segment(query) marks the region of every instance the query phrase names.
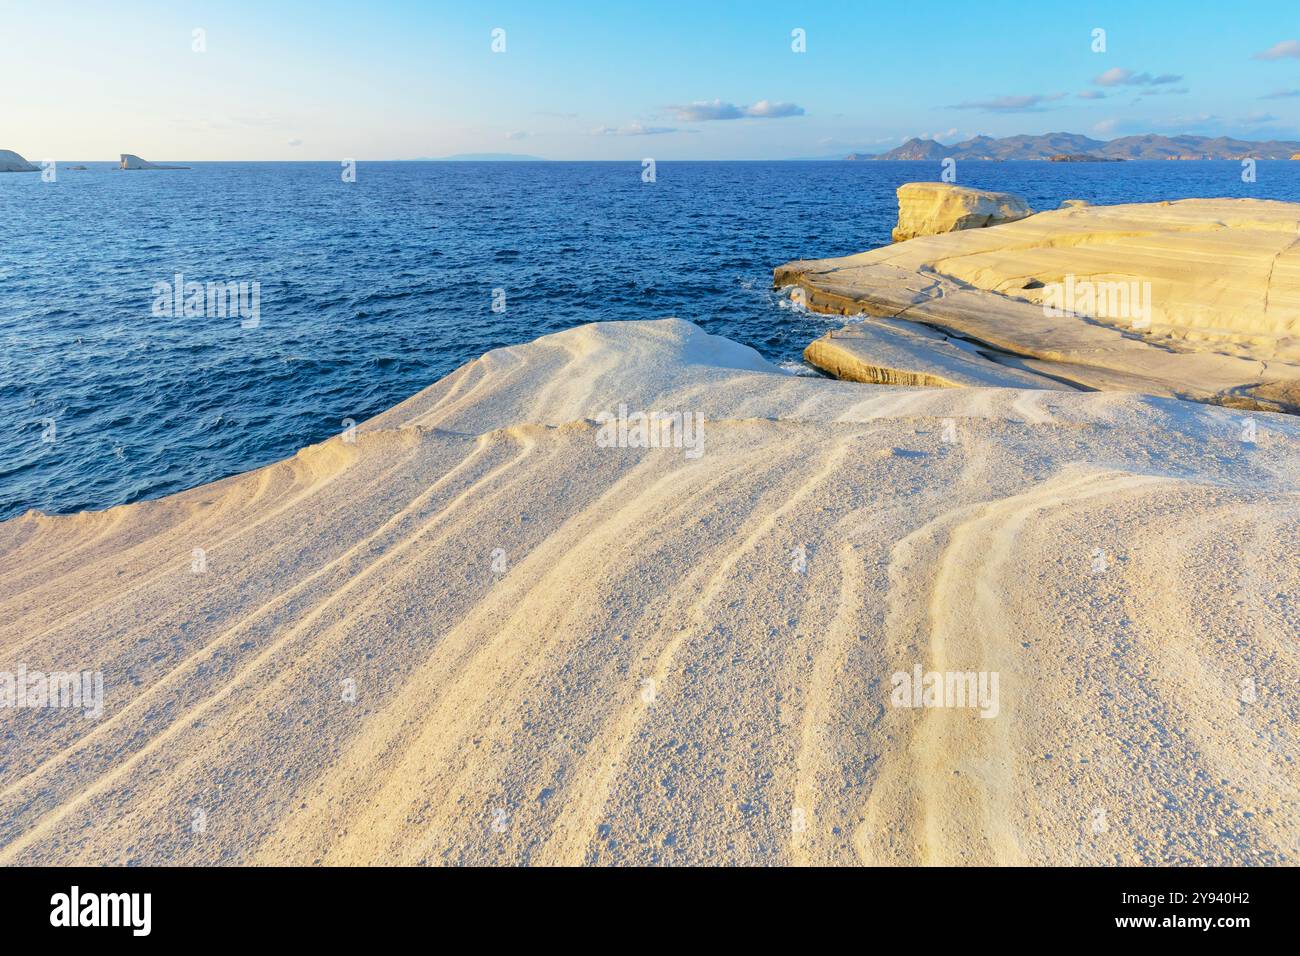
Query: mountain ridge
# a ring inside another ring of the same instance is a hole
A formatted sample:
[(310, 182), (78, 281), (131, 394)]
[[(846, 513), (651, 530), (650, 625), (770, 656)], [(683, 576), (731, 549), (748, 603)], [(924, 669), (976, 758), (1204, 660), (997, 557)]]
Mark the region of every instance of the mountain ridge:
[(1212, 137), (1190, 135), (1166, 136), (1158, 134), (1141, 134), (1104, 141), (1074, 133), (1058, 132), (1039, 135), (1019, 135), (997, 138), (981, 135), (948, 146), (933, 139), (913, 137), (897, 147), (880, 154), (850, 153), (845, 160), (940, 160), (947, 158), (970, 160), (1047, 160), (1059, 155), (1081, 154), (1108, 159), (1153, 160), (1171, 159), (1186, 160), (1211, 159), (1231, 160), (1248, 158), (1261, 159), (1289, 159), (1300, 153), (1300, 141), (1271, 140), (1263, 141), (1241, 140), (1226, 136)]

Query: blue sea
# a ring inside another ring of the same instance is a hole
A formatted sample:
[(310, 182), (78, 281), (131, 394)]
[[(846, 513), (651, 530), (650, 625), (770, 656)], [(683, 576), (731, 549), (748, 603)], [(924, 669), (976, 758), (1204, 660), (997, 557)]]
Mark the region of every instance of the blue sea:
[[(897, 213), (894, 189), (903, 182), (938, 179), (938, 163), (832, 162), (664, 162), (657, 163), (655, 183), (643, 183), (641, 163), (359, 163), (355, 182), (344, 182), (339, 163), (210, 163), (187, 170), (120, 172), (99, 161), (80, 172), (61, 164), (52, 183), (35, 174), (0, 174), (0, 221), (5, 225), (0, 270), (0, 519), (32, 509), (64, 513), (156, 497), (272, 462), (374, 415), (488, 350), (591, 321), (680, 316), (794, 367), (804, 346), (835, 321), (797, 311), (770, 289), (772, 267), (794, 258), (844, 255), (886, 244)], [(1052, 209), (1068, 197), (1110, 203), (1221, 196), (1300, 200), (1300, 163), (1259, 162), (1256, 183), (1244, 183), (1237, 162), (1143, 162), (1082, 164), (959, 162), (960, 184), (1020, 193), (1037, 209)], [(258, 282), (257, 327), (236, 316), (190, 316), (158, 306), (156, 286), (179, 275), (192, 282)]]

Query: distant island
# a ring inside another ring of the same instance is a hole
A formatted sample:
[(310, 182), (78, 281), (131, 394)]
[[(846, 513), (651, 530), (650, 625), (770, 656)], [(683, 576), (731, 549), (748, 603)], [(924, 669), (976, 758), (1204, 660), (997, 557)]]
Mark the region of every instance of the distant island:
[(1105, 157), (1089, 154), (1083, 154), (1072, 153), (1068, 154), (1059, 154), (1048, 157), (1050, 162), (1082, 163), (1093, 162), (1122, 162), (1125, 160), (1120, 157)]
[(5, 149), (0, 149), (0, 172), (30, 172), (39, 171), (38, 167), (30, 163), (17, 152)]
[(952, 145), (945, 145), (933, 139), (911, 138), (898, 147), (880, 154), (850, 153), (845, 160), (918, 160), (939, 161), (945, 158), (972, 160), (1047, 160), (1075, 162), (1121, 160), (1237, 160), (1246, 158), (1288, 160), (1300, 152), (1300, 141), (1248, 141), (1225, 137), (1138, 135), (1103, 141), (1078, 134), (1059, 132), (1039, 135), (1020, 135), (998, 138), (981, 135)]
[(152, 163), (132, 154), (121, 154), (119, 168), (123, 170), (180, 170), (191, 168), (186, 166), (162, 165)]

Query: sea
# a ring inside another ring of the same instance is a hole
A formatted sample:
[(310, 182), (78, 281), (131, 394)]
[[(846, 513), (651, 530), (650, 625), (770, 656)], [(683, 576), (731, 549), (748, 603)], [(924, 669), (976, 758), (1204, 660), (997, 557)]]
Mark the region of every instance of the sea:
[[(941, 179), (941, 164), (924, 162), (656, 162), (652, 180), (644, 162), (533, 162), (188, 163), (185, 170), (120, 171), (104, 161), (55, 164), (52, 175), (0, 173), (0, 520), (26, 512), (69, 513), (162, 496), (278, 460), (381, 412), (485, 352), (587, 322), (678, 317), (750, 346), (775, 363), (808, 375), (799, 358), (805, 344), (843, 321), (802, 311), (771, 284), (773, 267), (792, 259), (841, 256), (887, 244), (897, 215), (896, 188), (904, 182)], [(1020, 194), (1036, 209), (1052, 209), (1068, 198), (1115, 203), (1226, 196), (1300, 201), (1300, 162), (1257, 162), (1251, 179), (1236, 161), (1081, 163), (959, 161), (957, 183)], [(224, 291), (209, 303), (207, 284)]]

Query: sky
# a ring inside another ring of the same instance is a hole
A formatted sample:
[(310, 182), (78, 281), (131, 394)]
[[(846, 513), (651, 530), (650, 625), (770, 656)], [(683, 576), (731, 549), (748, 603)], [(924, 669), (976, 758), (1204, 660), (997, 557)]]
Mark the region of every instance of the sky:
[(1022, 2), (733, 2), (726, 0), (459, 2), (280, 0), (201, 2), (0, 0), (0, 145), (33, 160), (110, 160), (127, 151), (157, 161), (411, 159), (466, 153), (521, 153), (556, 160), (784, 159), (885, 151), (916, 135), (951, 143), (973, 136), (1068, 131), (1105, 139), (1136, 133), (1228, 135), (1251, 139), (1300, 139), (1300, 8), (1294, 0), (1227, 4), (1193, 0), (1108, 3)]

